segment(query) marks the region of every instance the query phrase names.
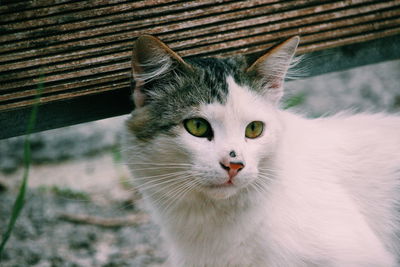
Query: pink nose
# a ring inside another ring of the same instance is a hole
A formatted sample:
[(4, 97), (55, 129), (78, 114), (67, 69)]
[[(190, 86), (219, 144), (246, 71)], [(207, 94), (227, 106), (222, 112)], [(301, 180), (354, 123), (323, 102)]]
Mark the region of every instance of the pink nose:
[(244, 168), (246, 166), (241, 162), (229, 162), (228, 164), (220, 162), (220, 165), (223, 169), (227, 171), (230, 179), (231, 179), (238, 174), (238, 172)]

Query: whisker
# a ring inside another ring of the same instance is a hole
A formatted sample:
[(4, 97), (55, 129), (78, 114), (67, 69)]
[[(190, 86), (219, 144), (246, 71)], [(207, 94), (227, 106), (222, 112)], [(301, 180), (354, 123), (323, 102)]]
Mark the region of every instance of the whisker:
[(262, 186), (258, 183), (255, 183), (251, 184), (251, 185), (256, 192), (261, 195), (265, 195), (268, 191), (266, 190), (264, 186)]
[(138, 163), (129, 163), (129, 162), (125, 164), (132, 165), (143, 165), (160, 166), (192, 166), (192, 164), (188, 163), (175, 163), (171, 162), (159, 163), (146, 162)]
[(172, 172), (161, 174), (154, 175), (148, 176), (144, 176), (138, 177), (134, 176), (133, 178), (134, 182), (135, 180), (138, 181), (152, 179), (157, 178), (161, 178), (166, 176), (170, 176), (179, 175), (182, 173), (188, 172), (186, 171), (178, 171), (176, 172)]
[(182, 192), (184, 192), (189, 188), (191, 187), (191, 184), (188, 182), (181, 184), (177, 189), (170, 192), (169, 191), (168, 197), (165, 198), (166, 200), (163, 206), (164, 211), (168, 211), (171, 206), (181, 197), (178, 196), (182, 195)]
[(155, 170), (155, 169), (156, 168), (156, 170), (163, 170), (166, 169), (166, 170), (171, 169), (188, 169), (188, 167), (184, 166), (164, 166), (166, 167), (160, 166), (156, 166), (158, 167), (153, 167), (141, 168), (137, 168), (137, 169), (135, 168), (130, 170), (136, 171), (147, 170)]
[[(184, 188), (188, 182), (184, 180), (192, 177), (198, 173), (196, 172), (182, 172), (182, 175), (185, 175), (183, 176), (178, 176), (174, 179), (168, 179), (169, 183), (165, 183), (167, 184), (157, 190), (152, 192), (146, 192), (149, 194), (148, 197), (152, 197), (157, 194), (161, 193), (162, 195), (153, 200), (154, 203), (162, 206), (161, 202), (165, 199), (168, 199), (168, 197), (171, 197), (171, 193), (174, 194)], [(170, 190), (166, 192), (164, 191), (167, 190), (172, 187), (175, 187)]]
[[(171, 185), (175, 186), (177, 184), (179, 185), (177, 186), (166, 192), (165, 192), (160, 196), (156, 199), (155, 198), (154, 203), (164, 208), (164, 201), (169, 202), (171, 198), (171, 194), (173, 196), (183, 188), (185, 188), (188, 182), (178, 183), (177, 182)], [(158, 192), (161, 192), (163, 190), (158, 190)]]
[(165, 206), (164, 205), (164, 210), (167, 211), (168, 211), (171, 206), (177, 201), (182, 198), (193, 188), (199, 184), (192, 180), (188, 180), (185, 184), (184, 182), (184, 186), (182, 186), (178, 192), (177, 190), (175, 194), (171, 196), (169, 203)]
[[(146, 190), (157, 186), (166, 184), (167, 183), (171, 183), (172, 181), (172, 180), (168, 178), (170, 178), (175, 176), (176, 175), (169, 177), (164, 177), (158, 180), (154, 181), (155, 180), (149, 181), (143, 184), (136, 187), (137, 189), (142, 190)], [(175, 179), (179, 179), (179, 177), (175, 177)], [(155, 182), (157, 183), (154, 183)]]
[[(156, 189), (158, 190), (151, 191), (147, 191), (143, 198), (151, 200), (152, 202), (158, 206), (161, 205), (161, 201), (166, 197), (164, 192), (162, 192), (169, 188), (173, 187), (172, 190), (176, 190), (176, 185), (180, 186), (180, 181), (177, 181), (175, 180), (161, 188)], [(159, 195), (158, 197), (156, 198), (152, 198), (155, 196), (156, 196)], [(159, 194), (161, 194), (160, 196)]]
[(274, 175), (270, 176), (272, 175), (264, 173), (259, 172), (258, 176), (262, 178), (264, 178), (268, 180), (273, 181)]
[(258, 170), (261, 171), (265, 171), (275, 173), (279, 173), (279, 170), (268, 168), (260, 168), (259, 166)]
[(259, 178), (261, 179), (257, 179), (252, 183), (250, 185), (257, 193), (262, 195), (263, 196), (264, 196), (270, 193), (271, 182), (276, 181), (270, 177), (263, 175), (259, 175)]
[[(193, 177), (198, 174), (196, 172), (192, 172), (192, 173), (181, 178), (183, 178), (184, 179), (182, 184), (181, 184), (172, 190), (165, 193), (164, 196), (160, 197), (160, 200), (166, 199), (169, 202), (174, 201), (173, 199), (179, 198), (184, 196), (183, 195), (185, 194), (192, 188), (198, 184), (199, 183), (195, 181), (197, 180), (189, 179), (189, 178)], [(182, 194), (182, 196), (179, 195)]]

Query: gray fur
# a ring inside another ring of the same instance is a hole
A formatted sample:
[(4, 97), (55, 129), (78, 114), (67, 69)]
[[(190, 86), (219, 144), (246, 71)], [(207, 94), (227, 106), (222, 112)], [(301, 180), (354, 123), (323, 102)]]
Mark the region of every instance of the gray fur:
[(142, 90), (147, 96), (144, 110), (134, 111), (132, 118), (128, 123), (129, 128), (135, 136), (144, 141), (150, 140), (159, 134), (174, 135), (173, 127), (181, 123), (185, 115), (200, 105), (208, 103), (218, 102), (223, 104), (226, 100), (228, 92), (226, 80), (227, 76), (232, 76), (239, 85), (251, 85), (251, 78), (245, 74), (245, 69), (247, 65), (243, 57), (235, 57), (237, 58), (221, 59), (212, 58), (202, 59), (188, 59), (186, 62), (190, 64), (194, 69), (188, 70), (175, 66), (166, 74), (157, 79), (152, 79), (144, 84)]

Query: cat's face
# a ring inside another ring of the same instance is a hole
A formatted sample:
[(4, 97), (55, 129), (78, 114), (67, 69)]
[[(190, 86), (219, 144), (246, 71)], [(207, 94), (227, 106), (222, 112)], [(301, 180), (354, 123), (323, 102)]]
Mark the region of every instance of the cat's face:
[[(280, 131), (281, 126), (279, 122), (275, 107), (262, 96), (246, 87), (238, 85), (230, 75), (226, 78), (227, 90), (226, 100), (222, 103), (218, 101), (210, 103), (204, 103), (195, 108), (190, 114), (186, 113), (177, 129), (177, 135), (174, 142), (185, 151), (190, 168), (195, 174), (191, 178), (197, 185), (196, 189), (213, 198), (226, 198), (249, 186), (254, 185), (260, 174), (260, 161), (264, 160), (273, 152), (278, 141), (277, 137)], [(197, 136), (192, 133), (190, 128), (185, 127), (185, 123), (190, 125), (197, 135), (199, 130), (208, 133), (204, 136)]]
[[(131, 152), (128, 158), (128, 162), (135, 177), (138, 187), (149, 194), (153, 194), (158, 199), (183, 198), (192, 194), (201, 194), (214, 199), (228, 198), (243, 190), (264, 186), (268, 167), (264, 165), (268, 158), (273, 154), (278, 143), (281, 130), (276, 102), (280, 96), (284, 72), (278, 80), (275, 72), (270, 80), (263, 80), (252, 65), (249, 69), (243, 60), (220, 60), (216, 59), (196, 60), (186, 63), (166, 47), (153, 40), (146, 40), (146, 48), (136, 47), (135, 53), (141, 52), (143, 54), (134, 56), (134, 75), (138, 83), (134, 93), (136, 106), (128, 125), (131, 136)], [(160, 61), (160, 52), (168, 54), (170, 62), (162, 67), (153, 67), (154, 63), (150, 60), (155, 57)], [(288, 57), (292, 56), (298, 40), (295, 40), (292, 50)], [(271, 64), (264, 60), (255, 64)], [(143, 60), (147, 64), (135, 65)], [(143, 53), (152, 54), (147, 59)], [(150, 65), (150, 70), (143, 70)], [(283, 71), (281, 66), (277, 71)], [(269, 90), (264, 90), (267, 85)]]

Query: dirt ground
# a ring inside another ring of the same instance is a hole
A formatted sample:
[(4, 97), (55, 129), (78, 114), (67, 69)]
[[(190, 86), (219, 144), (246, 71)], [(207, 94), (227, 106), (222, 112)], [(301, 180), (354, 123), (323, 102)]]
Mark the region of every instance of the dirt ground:
[[(101, 266), (105, 267), (118, 266), (160, 266), (166, 257), (161, 248), (158, 227), (151, 223), (149, 216), (139, 208), (142, 204), (139, 194), (135, 193), (125, 180), (125, 167), (114, 160), (111, 153), (104, 152), (97, 156), (84, 160), (71, 160), (62, 163), (33, 166), (29, 183), (29, 189), (26, 199), (26, 204), (13, 232), (4, 254), (1, 266), (55, 266)], [(17, 190), (17, 182), (0, 192), (0, 210), (1, 232), (5, 230), (5, 224), (8, 220)], [(13, 176), (16, 181), (21, 173), (19, 169)]]

